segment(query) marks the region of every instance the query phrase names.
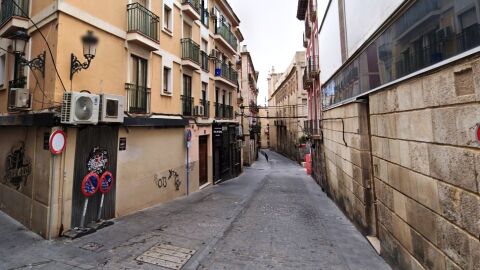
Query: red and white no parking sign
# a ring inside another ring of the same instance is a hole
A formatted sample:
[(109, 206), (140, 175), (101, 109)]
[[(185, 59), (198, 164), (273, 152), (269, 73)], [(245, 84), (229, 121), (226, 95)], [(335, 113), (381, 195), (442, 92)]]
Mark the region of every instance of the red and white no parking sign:
[(51, 135), (49, 141), (49, 147), (52, 154), (57, 155), (62, 154), (65, 148), (66, 144), (66, 137), (65, 133), (61, 130), (55, 130)]

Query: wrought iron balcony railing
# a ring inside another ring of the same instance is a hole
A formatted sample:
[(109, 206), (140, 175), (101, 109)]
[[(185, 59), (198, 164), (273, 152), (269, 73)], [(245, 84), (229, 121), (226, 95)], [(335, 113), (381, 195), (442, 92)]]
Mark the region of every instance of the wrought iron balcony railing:
[(200, 102), (200, 103), (204, 108), (204, 117), (209, 117), (210, 115), (210, 101), (205, 100), (201, 99)]
[(218, 63), (217, 61), (217, 66), (215, 74), (217, 76), (219, 76), (223, 78), (232, 82), (233, 83), (237, 83), (238, 81), (238, 72), (234, 70), (231, 66), (225, 63)]
[(223, 104), (217, 103), (216, 101), (215, 106), (215, 117), (218, 118), (223, 118), (224, 114), (223, 113)]
[(0, 25), (2, 25), (6, 22), (11, 18), (15, 16), (27, 18), (29, 13), (29, 6), (30, 1), (28, 0), (3, 0), (2, 2), (1, 0), (0, 21)]
[(209, 67), (209, 56), (206, 52), (202, 51), (200, 51), (200, 63), (201, 69), (207, 72), (209, 72), (210, 68)]
[(150, 101), (151, 89), (146, 87), (128, 83), (126, 83), (125, 86), (127, 93), (127, 107), (129, 113), (142, 114), (146, 114), (150, 113)]
[(193, 110), (194, 98), (190, 96), (186, 96), (182, 95), (181, 97), (182, 105), (182, 114), (185, 116), (192, 116), (193, 114)]
[(197, 64), (200, 64), (200, 46), (191, 39), (189, 38), (183, 38), (182, 40), (181, 38), (182, 54), (182, 59), (189, 60), (190, 60)]
[(200, 0), (182, 0), (182, 4), (187, 4), (191, 6), (198, 14), (201, 14), (201, 11)]
[(148, 37), (153, 40), (158, 41), (158, 33), (159, 17), (145, 7), (138, 3), (135, 3), (127, 5), (128, 21), (128, 32), (138, 32)]
[(215, 33), (220, 35), (230, 46), (236, 50), (238, 46), (238, 41), (234, 34), (232, 33), (230, 29), (224, 22), (219, 22), (215, 30)]

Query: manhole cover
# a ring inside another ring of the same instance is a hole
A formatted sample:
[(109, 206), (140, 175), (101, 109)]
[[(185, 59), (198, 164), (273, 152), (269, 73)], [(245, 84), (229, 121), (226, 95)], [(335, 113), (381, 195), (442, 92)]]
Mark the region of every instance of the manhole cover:
[(81, 247), (83, 249), (92, 251), (96, 251), (103, 247), (103, 245), (98, 243), (92, 242), (90, 243), (88, 243)]
[(192, 256), (196, 251), (188, 249), (164, 244), (159, 244), (154, 246), (136, 258), (137, 261), (141, 262), (155, 265), (171, 269), (181, 269), (185, 264)]

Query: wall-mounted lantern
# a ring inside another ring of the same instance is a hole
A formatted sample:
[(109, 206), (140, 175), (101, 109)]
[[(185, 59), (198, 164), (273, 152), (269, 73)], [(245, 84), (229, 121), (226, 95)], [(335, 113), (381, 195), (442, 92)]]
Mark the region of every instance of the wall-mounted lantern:
[(96, 53), (96, 49), (98, 42), (98, 38), (94, 36), (93, 32), (91, 31), (87, 31), (87, 32), (82, 38), (83, 50), (83, 54), (86, 60), (87, 61), (83, 63), (79, 61), (77, 57), (72, 53), (71, 56), (71, 61), (70, 80), (72, 80), (74, 74), (82, 70), (83, 69), (88, 69), (92, 60), (95, 57)]
[(17, 30), (10, 38), (13, 42), (13, 52), (17, 60), (20, 64), (24, 66), (29, 66), (33, 70), (37, 70), (41, 71), (43, 76), (45, 72), (45, 59), (46, 53), (45, 51), (30, 61), (24, 58), (26, 46), (30, 38), (29, 34), (24, 30)]

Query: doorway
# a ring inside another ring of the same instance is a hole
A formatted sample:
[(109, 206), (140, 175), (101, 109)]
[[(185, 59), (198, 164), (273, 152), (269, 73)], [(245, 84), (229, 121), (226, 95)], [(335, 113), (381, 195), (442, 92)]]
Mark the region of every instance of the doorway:
[(199, 139), (199, 186), (202, 186), (208, 183), (208, 136), (200, 136)]

